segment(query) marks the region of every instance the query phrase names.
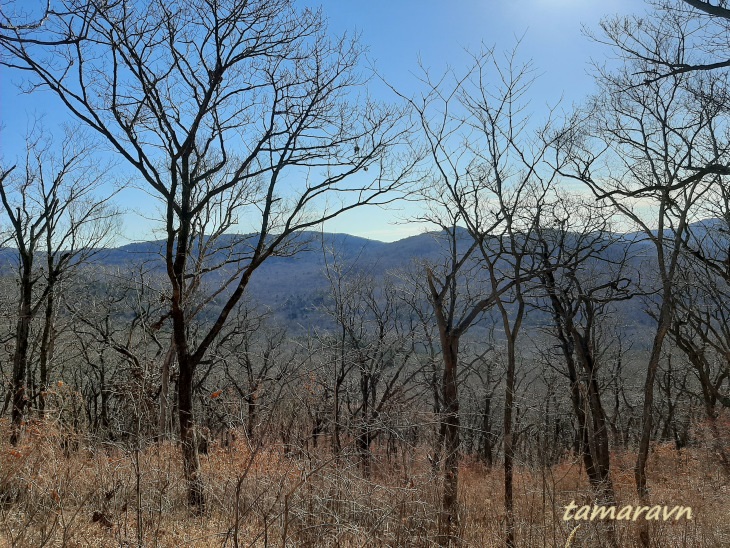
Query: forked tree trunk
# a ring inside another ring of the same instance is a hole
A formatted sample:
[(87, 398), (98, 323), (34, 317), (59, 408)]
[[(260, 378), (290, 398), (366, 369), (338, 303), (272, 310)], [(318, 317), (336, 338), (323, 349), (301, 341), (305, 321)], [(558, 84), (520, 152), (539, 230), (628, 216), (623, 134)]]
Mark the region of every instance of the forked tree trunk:
[(588, 420), (586, 414), (586, 407), (575, 361), (573, 354), (573, 341), (565, 336), (559, 323), (558, 326), (558, 334), (559, 338), (566, 362), (570, 384), (570, 391), (571, 401), (578, 425), (578, 446), (576, 449), (580, 452), (587, 475), (591, 484), (596, 485), (600, 483), (600, 480), (590, 447)]
[[(187, 286), (186, 267), (191, 240), (192, 218), (190, 211), (190, 149), (180, 156), (182, 196), (181, 194), (182, 210), (179, 215), (179, 230), (175, 232), (168, 229), (167, 253), (167, 265), (168, 275), (172, 285), (171, 306), (170, 314), (172, 319), (173, 340), (179, 366), (178, 385), (178, 412), (184, 475), (187, 485), (187, 494), (188, 504), (195, 513), (202, 514), (205, 510), (205, 499), (204, 484), (201, 472), (194, 418), (193, 399), (193, 385), (195, 370), (200, 358), (193, 358), (188, 345), (188, 319), (184, 308), (185, 302), (194, 284)], [(171, 223), (172, 212), (168, 209), (168, 222)], [(205, 349), (199, 349), (201, 357)]]
[[(588, 326), (583, 334), (575, 326), (572, 315), (568, 313), (556, 293), (556, 284), (553, 272), (548, 270), (541, 277), (549, 293), (557, 336), (567, 367), (571, 390), (571, 402), (577, 419), (581, 442), (580, 449), (590, 483), (597, 493), (602, 504), (611, 505), (615, 499), (610, 473), (610, 462), (608, 422), (600, 397), (600, 390), (596, 376), (595, 365), (589, 337), (594, 315), (590, 304), (587, 305), (586, 318)], [(576, 356), (587, 378), (586, 386), (587, 402), (583, 395), (576, 362)], [(549, 253), (543, 252), (543, 261), (549, 265)], [(543, 248), (547, 249), (547, 244), (543, 241)], [(586, 413), (586, 403), (590, 413)]]
[(577, 355), (586, 375), (587, 401), (590, 410), (593, 442), (592, 448), (592, 461), (594, 466), (595, 476), (592, 482), (599, 495), (601, 504), (606, 505), (613, 505), (616, 501), (610, 473), (610, 454), (608, 422), (601, 400), (594, 357), (588, 339), (573, 328), (573, 336), (576, 343)]

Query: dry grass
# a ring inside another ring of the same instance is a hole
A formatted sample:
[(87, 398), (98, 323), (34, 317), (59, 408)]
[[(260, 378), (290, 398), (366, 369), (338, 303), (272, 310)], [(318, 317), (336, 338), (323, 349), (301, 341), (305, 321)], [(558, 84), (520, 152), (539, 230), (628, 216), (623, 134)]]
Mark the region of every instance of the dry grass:
[[(242, 437), (230, 448), (215, 446), (202, 460), (210, 500), (205, 514), (197, 517), (187, 510), (178, 449), (169, 443), (151, 446), (137, 453), (68, 436), (49, 423), (29, 423), (21, 445), (14, 448), (7, 444), (8, 423), (0, 423), (0, 546), (216, 546), (247, 546), (281, 545), (285, 528), (288, 546), (434, 546), (439, 486), (432, 473), (424, 450), (405, 450), (389, 460), (382, 455), (370, 481), (363, 478), (353, 457), (334, 458), (326, 454), (285, 457), (280, 447), (271, 446), (252, 453)], [(653, 540), (660, 547), (730, 547), (729, 481), (714, 464), (711, 451), (699, 447), (678, 452), (669, 446), (657, 446), (652, 453), (650, 479), (654, 504), (692, 506), (695, 519), (653, 524)], [(591, 493), (577, 463), (567, 460), (548, 470), (517, 469), (515, 489), (519, 547), (563, 547), (577, 523), (561, 519), (568, 502), (592, 504)], [(499, 546), (504, 517), (501, 472), (464, 458), (460, 474), (461, 536), (463, 546)], [(632, 453), (618, 453), (613, 456), (614, 478), (619, 504), (635, 504)], [(576, 532), (569, 546), (601, 546), (606, 539), (606, 523), (585, 522)], [(615, 523), (619, 546), (634, 546), (636, 523)]]

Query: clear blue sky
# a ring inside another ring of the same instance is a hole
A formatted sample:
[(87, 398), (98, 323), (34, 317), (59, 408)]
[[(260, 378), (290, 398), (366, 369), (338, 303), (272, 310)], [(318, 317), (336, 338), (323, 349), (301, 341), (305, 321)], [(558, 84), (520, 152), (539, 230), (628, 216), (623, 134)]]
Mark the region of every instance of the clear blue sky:
[[(582, 26), (596, 30), (602, 16), (645, 10), (641, 0), (451, 0), (301, 0), (301, 5), (322, 6), (333, 33), (358, 32), (369, 57), (385, 80), (407, 93), (417, 90), (418, 59), (435, 73), (441, 73), (449, 66), (459, 71), (468, 65), (468, 56), (465, 50), (477, 51), (483, 45), (508, 52), (521, 39), (520, 54), (522, 60), (532, 59), (538, 79), (532, 89), (532, 105), (536, 116), (541, 116), (546, 104), (555, 104), (562, 96), (565, 107), (579, 101), (593, 90), (589, 60), (604, 58), (609, 52), (582, 35)], [(34, 116), (43, 116), (46, 124), (55, 125), (67, 120), (57, 100), (47, 92), (26, 96), (19, 95), (13, 83), (19, 79), (5, 68), (0, 73), (0, 117), (3, 129), (0, 134), (3, 162), (12, 162), (20, 150), (25, 129)], [(391, 241), (422, 231), (420, 226), (401, 222), (394, 224), (408, 213), (365, 208), (328, 223), (324, 230), (335, 232), (345, 232), (385, 241)], [(138, 216), (128, 214), (126, 237), (133, 240), (153, 238), (148, 221)], [(121, 206), (135, 209), (143, 198), (139, 192), (127, 191), (118, 196)], [(147, 215), (153, 214), (154, 208), (145, 209)]]
[[(546, 105), (555, 105), (560, 99), (566, 108), (581, 101), (594, 90), (590, 59), (600, 60), (609, 53), (606, 48), (594, 43), (583, 34), (583, 27), (597, 31), (599, 22), (605, 16), (646, 10), (642, 0), (454, 0), (447, 2), (440, 0), (375, 0), (365, 1), (343, 0), (310, 0), (307, 5), (322, 5), (333, 32), (358, 32), (380, 74), (397, 89), (410, 93), (417, 89), (418, 60), (436, 75), (450, 67), (459, 72), (470, 64), (467, 50), (478, 51), (482, 45), (508, 52), (520, 41), (519, 53), (522, 61), (532, 60), (538, 78), (531, 89), (531, 103), (536, 117), (546, 116)], [(398, 221), (410, 215), (408, 211), (382, 211), (364, 208), (330, 222), (326, 229), (330, 231), (353, 233), (374, 239), (390, 241), (421, 232), (424, 227)]]

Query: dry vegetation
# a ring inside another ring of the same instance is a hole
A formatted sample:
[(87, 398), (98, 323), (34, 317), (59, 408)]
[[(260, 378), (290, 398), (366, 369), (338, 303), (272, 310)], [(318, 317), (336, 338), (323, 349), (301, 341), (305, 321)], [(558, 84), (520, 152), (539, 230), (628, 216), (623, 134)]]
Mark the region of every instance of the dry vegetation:
[[(370, 481), (363, 478), (355, 458), (334, 458), (325, 451), (285, 455), (282, 446), (272, 445), (252, 451), (242, 434), (226, 446), (218, 440), (202, 458), (210, 502), (204, 515), (194, 515), (186, 504), (186, 490), (177, 447), (167, 442), (135, 451), (69, 434), (51, 422), (29, 422), (23, 442), (15, 448), (7, 443), (9, 427), (7, 419), (0, 426), (0, 542), (2, 546), (406, 546), (435, 546), (440, 488), (423, 448), (415, 447), (394, 454), (376, 453), (378, 463)], [(707, 443), (678, 451), (671, 445), (654, 445), (650, 462), (652, 500), (657, 504), (692, 506), (694, 520), (655, 523), (652, 537), (655, 547), (713, 547), (730, 546), (729, 485)], [(563, 547), (577, 522), (563, 522), (564, 507), (573, 499), (578, 504), (592, 504), (592, 494), (578, 460), (568, 455), (556, 466), (542, 470), (520, 466), (516, 473), (517, 546)], [(497, 546), (503, 543), (502, 471), (488, 469), (475, 460), (463, 459), (460, 472), (460, 536), (464, 546)], [(619, 504), (635, 504), (634, 453), (613, 453), (613, 476)], [(585, 522), (574, 535), (572, 546), (600, 546), (602, 524)], [(636, 540), (635, 524), (616, 521), (619, 546), (632, 546)], [(697, 438), (702, 439), (702, 426), (697, 427)]]
[[(29, 132), (18, 158), (0, 161), (0, 491), (0, 544), (11, 546), (583, 546), (730, 547), (729, 482), (730, 278), (730, 11), (725, 0), (651, 0), (647, 17), (606, 17), (595, 39), (612, 50), (596, 68), (596, 94), (563, 115), (562, 105), (532, 112), (534, 66), (500, 44), (475, 50), (467, 67), (432, 71), (423, 63), (413, 95), (382, 95), (368, 84), (379, 81), (355, 36), (331, 34), (324, 13), (292, 0), (110, 1), (70, 0), (26, 14), (11, 0), (0, 0), (0, 66), (24, 75), (24, 92), (48, 88), (76, 123), (59, 145), (56, 126)], [(432, 252), (409, 244), (376, 273), (377, 254), (308, 239), (325, 223), (360, 206), (390, 205), (401, 198), (415, 204), (411, 219), (435, 229)], [(159, 241), (103, 253), (120, 223), (113, 189), (134, 187), (155, 199), (160, 215), (142, 223)], [(691, 507), (693, 519), (658, 522), (565, 521), (564, 508), (573, 503)], [(261, 267), (308, 250), (323, 255), (292, 288)], [(250, 280), (261, 275), (281, 306), (269, 313)], [(96, 170), (111, 150), (124, 167)]]

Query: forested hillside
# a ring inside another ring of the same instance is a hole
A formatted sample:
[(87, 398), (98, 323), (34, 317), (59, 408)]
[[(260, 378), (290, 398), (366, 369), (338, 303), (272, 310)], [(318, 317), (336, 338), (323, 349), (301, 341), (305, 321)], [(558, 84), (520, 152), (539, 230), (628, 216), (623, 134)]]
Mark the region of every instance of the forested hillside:
[[(517, 45), (472, 48), (467, 64), (438, 71), (422, 61), (413, 74), (415, 93), (385, 81), (357, 38), (328, 31), (326, 12), (291, 0), (163, 2), (49, 0), (27, 10), (15, 1), (0, 3), (0, 66), (31, 96), (51, 97), (67, 121), (2, 128), (22, 152), (2, 155), (0, 178), (0, 544), (12, 546), (730, 546), (727, 506), (730, 472), (730, 105), (727, 68), (729, 11), (724, 3), (694, 0), (649, 1), (642, 16), (609, 16), (586, 35), (606, 53), (592, 71), (596, 91), (579, 104), (541, 107), (531, 99), (537, 71)], [(363, 210), (374, 218), (387, 208), (401, 208), (401, 222), (423, 227), (420, 234), (388, 243), (329, 231), (328, 223)]]

